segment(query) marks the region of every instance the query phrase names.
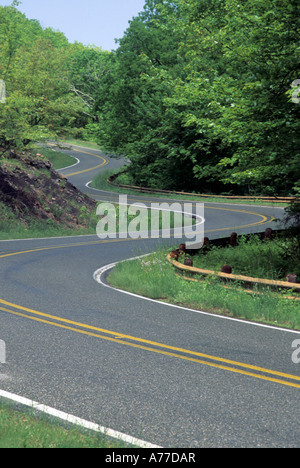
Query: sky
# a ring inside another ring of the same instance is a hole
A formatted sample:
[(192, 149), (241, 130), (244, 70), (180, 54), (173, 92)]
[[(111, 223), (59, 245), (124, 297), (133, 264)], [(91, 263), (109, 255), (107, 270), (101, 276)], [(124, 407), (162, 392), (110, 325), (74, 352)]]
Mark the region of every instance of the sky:
[[(116, 50), (119, 45), (115, 43), (115, 39), (119, 39), (123, 37), (124, 33), (129, 26), (128, 22), (142, 11), (145, 4), (145, 0), (22, 0), (21, 4), (17, 8), (29, 19), (34, 19), (38, 20), (43, 28), (50, 27), (63, 33), (71, 43), (76, 41), (86, 45), (94, 45), (105, 50)], [(0, 0), (0, 6), (12, 5), (12, 0)]]

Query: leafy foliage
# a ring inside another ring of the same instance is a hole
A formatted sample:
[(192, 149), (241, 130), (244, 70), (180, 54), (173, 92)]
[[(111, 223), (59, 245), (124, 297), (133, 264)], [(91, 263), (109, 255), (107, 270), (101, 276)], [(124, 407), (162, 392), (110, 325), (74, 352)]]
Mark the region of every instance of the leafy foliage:
[(6, 83), (7, 97), (5, 104), (0, 106), (0, 146), (6, 148), (22, 148), (34, 141), (69, 133), (76, 119), (84, 110), (84, 106), (79, 98), (70, 89), (69, 71), (71, 54), (71, 47), (63, 34), (49, 29), (43, 30), (37, 21), (29, 20), (15, 8), (16, 2), (10, 7), (0, 7), (0, 55), (1, 59), (0, 76)]
[(299, 32), (299, 13), (296, 1), (276, 0), (212, 0), (170, 1), (148, 0), (142, 13), (132, 21), (120, 44), (115, 56), (115, 65), (110, 75), (111, 85), (101, 108), (102, 128), (101, 143), (111, 150), (128, 155), (132, 162), (130, 171), (137, 184), (159, 187), (202, 191), (277, 194), (290, 194), (300, 177), (299, 152), (299, 107), (291, 99), (290, 92), (293, 81), (300, 75), (297, 39)]
[(298, 0), (146, 0), (143, 11), (131, 21), (115, 52), (108, 52), (96, 47), (69, 43), (63, 34), (48, 28), (44, 30), (37, 21), (29, 20), (17, 10), (18, 2), (14, 1), (10, 7), (0, 7), (0, 78), (6, 82), (7, 96), (6, 103), (0, 105), (0, 146), (24, 146), (32, 141), (71, 133), (82, 139), (92, 139), (111, 152), (128, 157), (131, 161), (129, 168), (130, 177), (136, 184), (168, 189), (229, 194), (294, 195), (300, 179), (299, 148), (299, 103), (295, 97), (295, 84), (300, 78), (298, 37), (300, 14)]

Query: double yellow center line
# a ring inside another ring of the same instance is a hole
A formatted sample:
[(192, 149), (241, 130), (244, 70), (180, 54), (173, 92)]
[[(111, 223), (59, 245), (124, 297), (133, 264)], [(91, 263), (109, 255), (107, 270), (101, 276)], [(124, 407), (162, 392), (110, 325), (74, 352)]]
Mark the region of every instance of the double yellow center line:
[(214, 356), (149, 340), (140, 338), (78, 322), (44, 313), (8, 302), (4, 300), (0, 299), (0, 310), (4, 312), (35, 321), (99, 339), (105, 340), (151, 352), (171, 357), (236, 373), (296, 388), (300, 388), (300, 377), (282, 372), (267, 369), (256, 366)]
[[(84, 152), (84, 154), (88, 154), (93, 156), (97, 158), (102, 160), (102, 163), (100, 164), (84, 170), (82, 170), (68, 174), (68, 177), (78, 175), (95, 170), (100, 168), (108, 164), (108, 162), (104, 157), (87, 152)], [(71, 150), (73, 151), (82, 152), (80, 151), (75, 149)]]
[[(160, 343), (153, 341), (135, 337), (74, 321), (44, 313), (8, 302), (0, 299), (0, 311), (31, 320), (68, 330), (73, 332), (90, 336), (95, 338), (109, 341), (163, 355), (232, 372), (297, 388), (300, 388), (300, 377), (251, 365), (222, 358)], [(108, 241), (97, 241), (83, 242), (56, 246), (42, 247), (37, 249), (8, 253), (4, 253), (0, 254), (0, 258), (4, 258), (33, 252), (74, 247), (109, 242), (113, 242), (113, 239)], [(256, 213), (236, 209), (209, 207), (209, 209), (222, 209), (228, 211), (233, 211), (256, 215), (261, 218), (262, 221), (239, 227), (244, 227), (253, 226), (270, 222), (273, 218)], [(76, 172), (68, 175), (77, 175), (103, 166), (108, 163), (104, 158), (91, 153), (86, 153), (92, 155), (102, 160), (101, 164), (89, 169)], [(218, 230), (233, 229), (231, 228), (223, 228)], [(117, 238), (116, 242), (121, 241)]]
[[(87, 154), (99, 159), (102, 160), (102, 163), (98, 165), (94, 166), (84, 170), (82, 170), (68, 174), (68, 177), (77, 175), (92, 171), (100, 168), (108, 164), (108, 162), (103, 156), (97, 155), (96, 154), (85, 151), (78, 150), (74, 148), (71, 148), (71, 151)], [(54, 144), (48, 143), (49, 146), (57, 146)]]

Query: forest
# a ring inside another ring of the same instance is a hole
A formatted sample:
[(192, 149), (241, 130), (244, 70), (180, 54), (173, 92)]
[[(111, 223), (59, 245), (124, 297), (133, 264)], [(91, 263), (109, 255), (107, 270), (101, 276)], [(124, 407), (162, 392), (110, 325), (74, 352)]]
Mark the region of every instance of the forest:
[(6, 97), (0, 104), (0, 153), (12, 148), (21, 150), (30, 149), (34, 142), (50, 139), (60, 140), (66, 136), (95, 141), (108, 153), (129, 158), (128, 176), (135, 185), (191, 192), (221, 194), (291, 196), (300, 194), (299, 131), (300, 90), (299, 29), (300, 13), (298, 0), (145, 0), (144, 10), (131, 20), (123, 37), (117, 40), (116, 51), (105, 51), (101, 47), (68, 42), (64, 34), (49, 28), (43, 29), (38, 21), (28, 19), (18, 9), (19, 2), (14, 0), (10, 6), (0, 8), (0, 80), (5, 83)]

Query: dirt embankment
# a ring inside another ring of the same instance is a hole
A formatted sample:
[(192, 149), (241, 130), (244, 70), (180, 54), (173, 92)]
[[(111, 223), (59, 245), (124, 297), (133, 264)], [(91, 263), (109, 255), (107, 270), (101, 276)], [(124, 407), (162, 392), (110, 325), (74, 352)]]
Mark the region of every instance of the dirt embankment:
[(16, 215), (26, 223), (29, 220), (38, 220), (52, 223), (67, 227), (76, 227), (80, 228), (86, 226), (87, 219), (95, 213), (96, 206), (96, 202), (81, 192), (64, 177), (54, 170), (50, 162), (42, 155), (32, 155), (29, 153), (15, 153), (13, 151), (0, 157), (0, 201)]

